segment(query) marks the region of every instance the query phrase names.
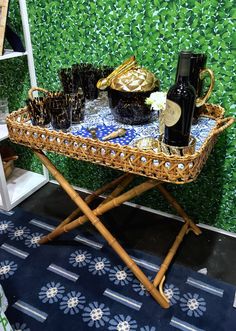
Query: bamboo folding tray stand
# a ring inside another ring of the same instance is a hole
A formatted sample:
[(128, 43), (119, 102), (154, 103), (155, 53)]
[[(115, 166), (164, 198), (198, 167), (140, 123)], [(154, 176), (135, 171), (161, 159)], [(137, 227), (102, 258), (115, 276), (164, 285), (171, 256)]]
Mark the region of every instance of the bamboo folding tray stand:
[[(170, 305), (163, 291), (163, 286), (166, 272), (177, 250), (185, 235), (191, 230), (197, 235), (201, 234), (200, 230), (161, 183), (166, 182), (182, 184), (195, 180), (200, 172), (220, 133), (234, 122), (233, 118), (224, 118), (224, 109), (217, 105), (207, 104), (201, 108), (201, 115), (215, 119), (216, 124), (199, 150), (192, 155), (185, 156), (169, 155), (152, 151), (144, 151), (134, 147), (120, 145), (88, 138), (79, 137), (69, 133), (65, 133), (31, 125), (27, 108), (23, 108), (10, 114), (7, 118), (9, 137), (13, 142), (30, 147), (56, 180), (75, 203), (78, 208), (62, 221), (56, 229), (40, 240), (41, 244), (51, 241), (63, 233), (71, 231), (89, 220), (124, 262), (160, 305), (167, 309)], [(172, 245), (152, 283), (98, 218), (99, 216), (127, 201), (132, 199), (153, 188), (157, 188), (170, 204), (175, 209), (185, 222)], [(88, 161), (120, 170), (126, 173), (97, 190), (83, 200), (52, 163), (42, 150), (59, 153), (75, 159)], [(100, 195), (109, 190), (113, 190), (101, 204), (93, 210), (88, 205)], [(127, 187), (134, 179), (134, 174), (149, 177), (146, 181), (124, 192)], [(81, 211), (83, 215), (79, 216)]]

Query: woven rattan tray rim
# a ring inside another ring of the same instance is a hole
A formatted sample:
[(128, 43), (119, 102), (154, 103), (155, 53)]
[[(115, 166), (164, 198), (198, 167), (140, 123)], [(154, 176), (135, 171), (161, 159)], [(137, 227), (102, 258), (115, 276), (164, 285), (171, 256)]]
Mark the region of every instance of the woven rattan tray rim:
[[(66, 156), (107, 166), (119, 170), (126, 171), (140, 175), (158, 179), (165, 181), (179, 184), (189, 182), (195, 179), (201, 170), (214, 144), (219, 133), (232, 123), (229, 123), (231, 118), (224, 119), (224, 109), (218, 105), (206, 104), (202, 109), (201, 116), (209, 117), (216, 120), (216, 124), (199, 150), (192, 155), (182, 157), (174, 155), (169, 156), (161, 152), (157, 153), (153, 151), (145, 151), (129, 146), (122, 146), (113, 143), (75, 136), (70, 133), (65, 133), (61, 131), (50, 130), (44, 127), (32, 126), (29, 122), (29, 115), (26, 107), (13, 112), (7, 118), (7, 122), (9, 133), (9, 137), (12, 141), (29, 147), (33, 149), (41, 149), (62, 154)], [(158, 169), (158, 175), (153, 171), (153, 167), (149, 165), (150, 171), (144, 169), (148, 169), (147, 164), (142, 168), (139, 161), (144, 158), (148, 159), (147, 163), (157, 159), (160, 161), (161, 165)], [(114, 157), (110, 155), (112, 152), (120, 154), (123, 153), (134, 158), (134, 162), (129, 160), (124, 160), (121, 162), (116, 163)], [(189, 173), (185, 170), (181, 172), (181, 168), (176, 170), (179, 164), (189, 164), (193, 162), (197, 165)], [(85, 145), (88, 146), (88, 152), (84, 151), (76, 152), (71, 146), (78, 143), (81, 146)], [(95, 153), (95, 157), (91, 153), (92, 149), (99, 151), (105, 150), (105, 155), (104, 159), (99, 153)], [(173, 164), (172, 168), (166, 170), (163, 164), (169, 163)], [(54, 143), (58, 140), (63, 142), (67, 141), (68, 146), (66, 148), (63, 144)], [(32, 136), (36, 134), (41, 138), (32, 140)], [(55, 142), (51, 143), (46, 138), (50, 138)]]

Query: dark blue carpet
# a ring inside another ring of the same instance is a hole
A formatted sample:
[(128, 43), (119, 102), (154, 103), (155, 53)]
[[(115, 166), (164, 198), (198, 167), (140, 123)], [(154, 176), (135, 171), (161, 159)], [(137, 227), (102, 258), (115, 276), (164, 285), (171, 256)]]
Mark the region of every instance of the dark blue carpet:
[[(236, 287), (217, 281), (203, 275), (177, 265), (173, 265), (168, 273), (165, 285), (165, 291), (171, 302), (171, 308), (167, 310), (161, 308), (144, 289), (129, 270), (100, 236), (88, 231), (85, 226), (60, 237), (57, 241), (49, 245), (39, 246), (37, 242), (39, 237), (51, 230), (58, 223), (53, 220), (40, 217), (25, 212), (19, 208), (15, 208), (11, 213), (0, 212), (0, 281), (9, 300), (7, 315), (14, 329), (18, 331), (60, 331), (107, 330), (130, 331), (160, 331), (172, 330), (197, 331), (201, 330), (212, 331), (236, 331), (236, 311), (233, 307)], [(152, 280), (161, 262), (158, 257), (153, 256), (137, 251), (128, 251), (137, 263)]]

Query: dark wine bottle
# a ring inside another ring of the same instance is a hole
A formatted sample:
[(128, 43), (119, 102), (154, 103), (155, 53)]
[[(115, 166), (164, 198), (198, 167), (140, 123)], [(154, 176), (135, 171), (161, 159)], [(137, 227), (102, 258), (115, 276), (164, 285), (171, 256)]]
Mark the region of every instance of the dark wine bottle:
[(194, 113), (196, 94), (195, 90), (189, 82), (190, 62), (191, 57), (192, 53), (188, 51), (181, 51), (179, 55), (178, 66), (175, 84), (170, 88), (167, 94), (167, 98), (166, 109), (164, 119), (165, 123), (164, 138), (164, 143), (169, 145), (176, 146), (188, 146), (193, 114)]

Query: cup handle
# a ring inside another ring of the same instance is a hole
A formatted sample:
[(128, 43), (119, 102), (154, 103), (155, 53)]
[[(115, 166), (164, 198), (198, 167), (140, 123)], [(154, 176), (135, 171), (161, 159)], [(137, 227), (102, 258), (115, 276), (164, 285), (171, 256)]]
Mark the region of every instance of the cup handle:
[(212, 91), (214, 87), (215, 79), (213, 71), (210, 69), (206, 68), (206, 69), (201, 70), (200, 74), (200, 78), (202, 81), (206, 72), (210, 77), (210, 85), (208, 90), (204, 96), (202, 97), (198, 97), (196, 101), (196, 107), (199, 107), (206, 103), (206, 102), (209, 98)]
[(37, 91), (42, 92), (48, 95), (51, 93), (47, 90), (43, 88), (37, 87), (32, 87), (28, 92), (28, 96), (30, 100), (33, 100), (34, 99), (33, 94), (34, 91)]

